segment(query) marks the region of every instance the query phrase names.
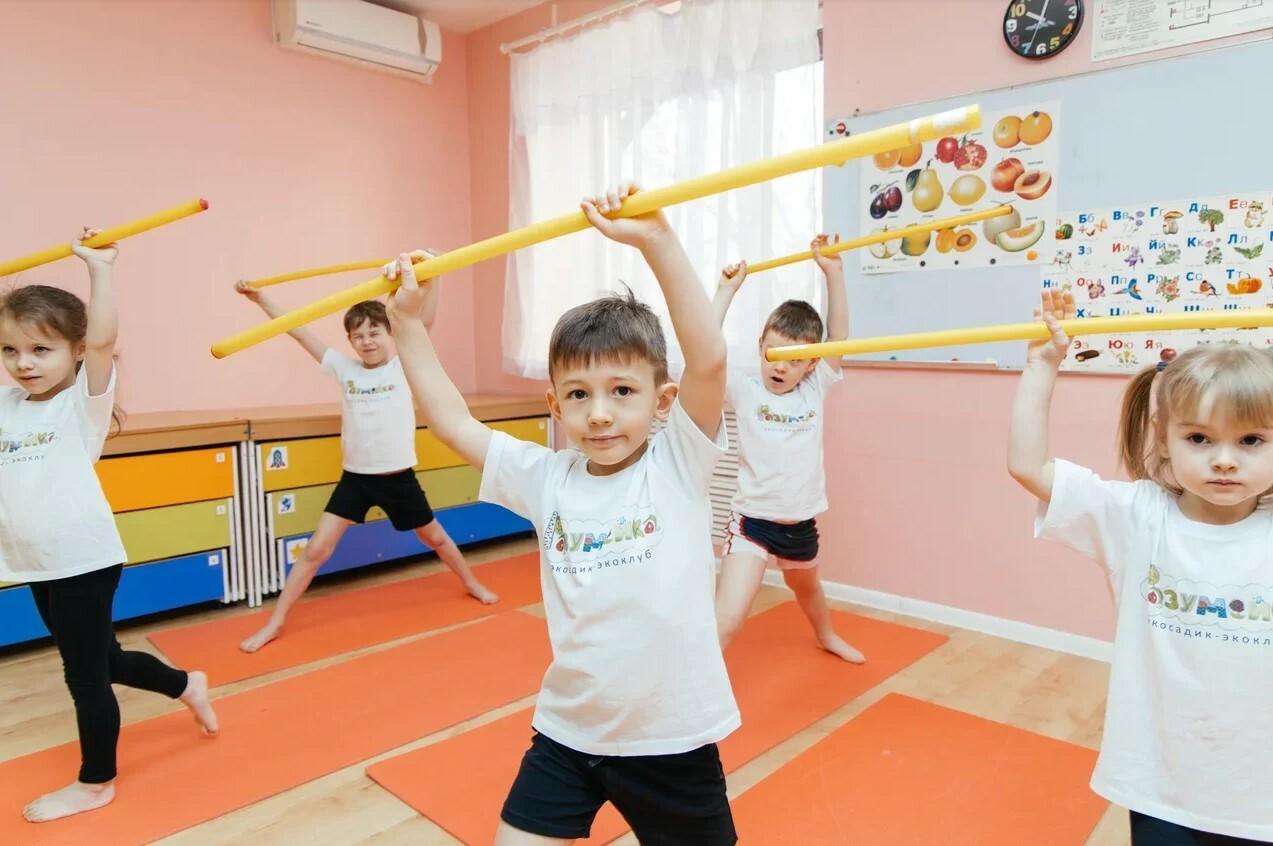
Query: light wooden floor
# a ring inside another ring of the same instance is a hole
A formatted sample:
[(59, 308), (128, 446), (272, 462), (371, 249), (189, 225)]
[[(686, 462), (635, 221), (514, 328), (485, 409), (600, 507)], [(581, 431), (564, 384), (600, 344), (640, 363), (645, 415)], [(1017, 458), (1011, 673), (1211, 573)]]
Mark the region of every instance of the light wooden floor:
[[(1095, 749), (1099, 745), (1108, 675), (1106, 664), (897, 615), (833, 603), (844, 610), (945, 633), (951, 639), (924, 658), (729, 776), (730, 795), (735, 797), (889, 692), (896, 692)], [(506, 707), (347, 768), (159, 842), (168, 846), (214, 846), (218, 844), (255, 844), (321, 846), (406, 846), (450, 846), (459, 842), (372, 782), (364, 773), (366, 765), (449, 737), (534, 703), (532, 696)], [(54, 649), (45, 647), (0, 659), (0, 761), (76, 739), (73, 712)], [(415, 577), (441, 568), (439, 564), (428, 562), (314, 587), (311, 596)], [(153, 694), (118, 688), (124, 723), (137, 722), (174, 709), (174, 703)], [(214, 610), (160, 623), (122, 628), (119, 639), (126, 649), (153, 651), (145, 636), (149, 631), (248, 611), (244, 609)], [(1128, 846), (1127, 819), (1125, 810), (1111, 806), (1085, 846)], [(345, 659), (348, 655), (215, 689), (216, 698)], [(489, 546), (467, 554), (473, 564), (534, 550), (533, 540)], [(753, 614), (791, 596), (784, 590), (764, 586)], [(403, 640), (350, 654), (377, 652)], [(636, 844), (631, 835), (617, 842)]]

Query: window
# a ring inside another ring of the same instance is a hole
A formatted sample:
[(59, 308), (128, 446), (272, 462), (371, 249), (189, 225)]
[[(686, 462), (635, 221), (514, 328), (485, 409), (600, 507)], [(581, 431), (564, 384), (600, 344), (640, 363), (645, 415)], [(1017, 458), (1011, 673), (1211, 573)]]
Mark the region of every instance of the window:
[[(732, 5), (720, 1), (686, 4), (678, 20), (638, 13), (513, 59), (514, 141), (512, 159), (510, 228), (560, 216), (578, 207), (579, 200), (629, 177), (647, 189), (664, 186), (821, 143), (823, 135), (823, 73), (814, 1)], [(505, 368), (528, 378), (546, 378), (548, 339), (559, 315), (576, 305), (627, 285), (663, 317), (674, 371), (681, 359), (657, 282), (637, 253), (589, 231), (547, 242), (510, 255), (504, 322)], [(804, 250), (821, 227), (821, 172), (808, 171), (665, 208), (710, 298), (722, 266), (743, 259), (754, 262)], [(821, 274), (811, 261), (759, 274), (740, 291), (725, 325), (732, 360), (755, 361), (756, 339), (768, 311), (787, 298), (807, 299), (822, 309), (826, 300)], [(765, 41), (749, 53), (754, 65), (740, 68), (737, 46), (719, 33), (738, 31), (727, 15), (743, 13), (766, 16), (749, 22)], [(688, 17), (719, 3), (725, 8), (714, 16)], [(676, 45), (688, 39), (702, 50), (678, 50)], [(787, 18), (805, 13), (807, 27)]]

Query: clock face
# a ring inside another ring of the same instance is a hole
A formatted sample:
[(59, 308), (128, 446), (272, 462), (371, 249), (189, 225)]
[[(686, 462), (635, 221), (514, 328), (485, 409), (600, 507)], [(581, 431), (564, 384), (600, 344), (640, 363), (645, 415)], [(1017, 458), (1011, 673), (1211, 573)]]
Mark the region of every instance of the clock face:
[(1026, 59), (1041, 60), (1055, 55), (1066, 48), (1077, 35), (1083, 20), (1082, 0), (1012, 0), (1004, 15), (1003, 30), (1004, 37), (1010, 48), (1018, 55)]

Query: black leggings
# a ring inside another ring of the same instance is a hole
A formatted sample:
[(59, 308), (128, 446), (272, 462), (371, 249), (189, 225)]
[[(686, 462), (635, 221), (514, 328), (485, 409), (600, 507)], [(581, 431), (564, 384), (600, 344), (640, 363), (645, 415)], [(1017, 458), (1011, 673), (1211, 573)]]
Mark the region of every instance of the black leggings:
[(1268, 846), (1264, 841), (1258, 841), (1198, 831), (1132, 811), (1130, 815), (1131, 819), (1131, 846)]
[(112, 623), (113, 600), (122, 572), (122, 564), (72, 577), (29, 584), (39, 613), (53, 637), (63, 662), (65, 680), (75, 706), (82, 761), (78, 780), (87, 784), (103, 784), (116, 777), (116, 750), (120, 729), (120, 714), (112, 683), (160, 693), (176, 700), (187, 687), (187, 674), (144, 652), (124, 652), (116, 639)]

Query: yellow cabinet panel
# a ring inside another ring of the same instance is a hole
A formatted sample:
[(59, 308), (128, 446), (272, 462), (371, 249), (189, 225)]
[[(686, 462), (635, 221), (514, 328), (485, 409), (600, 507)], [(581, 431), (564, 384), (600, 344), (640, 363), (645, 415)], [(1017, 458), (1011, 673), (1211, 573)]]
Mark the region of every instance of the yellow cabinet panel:
[(532, 442), (547, 446), (550, 417), (538, 417), (497, 421), (488, 424), (493, 429), (506, 432), (519, 440)]
[[(274, 538), (287, 537), (314, 532), (336, 485), (331, 484), (284, 491), (273, 492), (271, 502)], [(435, 511), (460, 505), (476, 502), (482, 475), (474, 467), (464, 466), (416, 472), (417, 477), (425, 491), (431, 506)], [(387, 519), (387, 515), (378, 507), (374, 507), (367, 513), (366, 522)]]
[[(259, 445), (264, 491), (279, 491), (336, 483), (343, 470), (339, 436), (327, 437), (271, 442)], [(415, 444), (417, 463), (414, 470), (423, 471), (463, 466), (465, 461), (426, 428), (416, 429)], [(492, 428), (510, 433), (517, 438), (548, 445), (548, 417), (497, 421), (489, 424)]]
[(444, 444), (429, 429), (421, 428), (416, 430), (415, 444), (417, 463), (414, 469), (418, 471), (463, 465), (464, 461), (460, 456)]
[(340, 436), (272, 442), (258, 445), (262, 484), (264, 491), (272, 491), (338, 482), (342, 472), (342, 457)]
[(130, 564), (174, 558), (204, 551), (228, 547), (231, 542), (231, 513), (232, 501), (227, 499), (128, 512), (116, 515), (115, 520)]

